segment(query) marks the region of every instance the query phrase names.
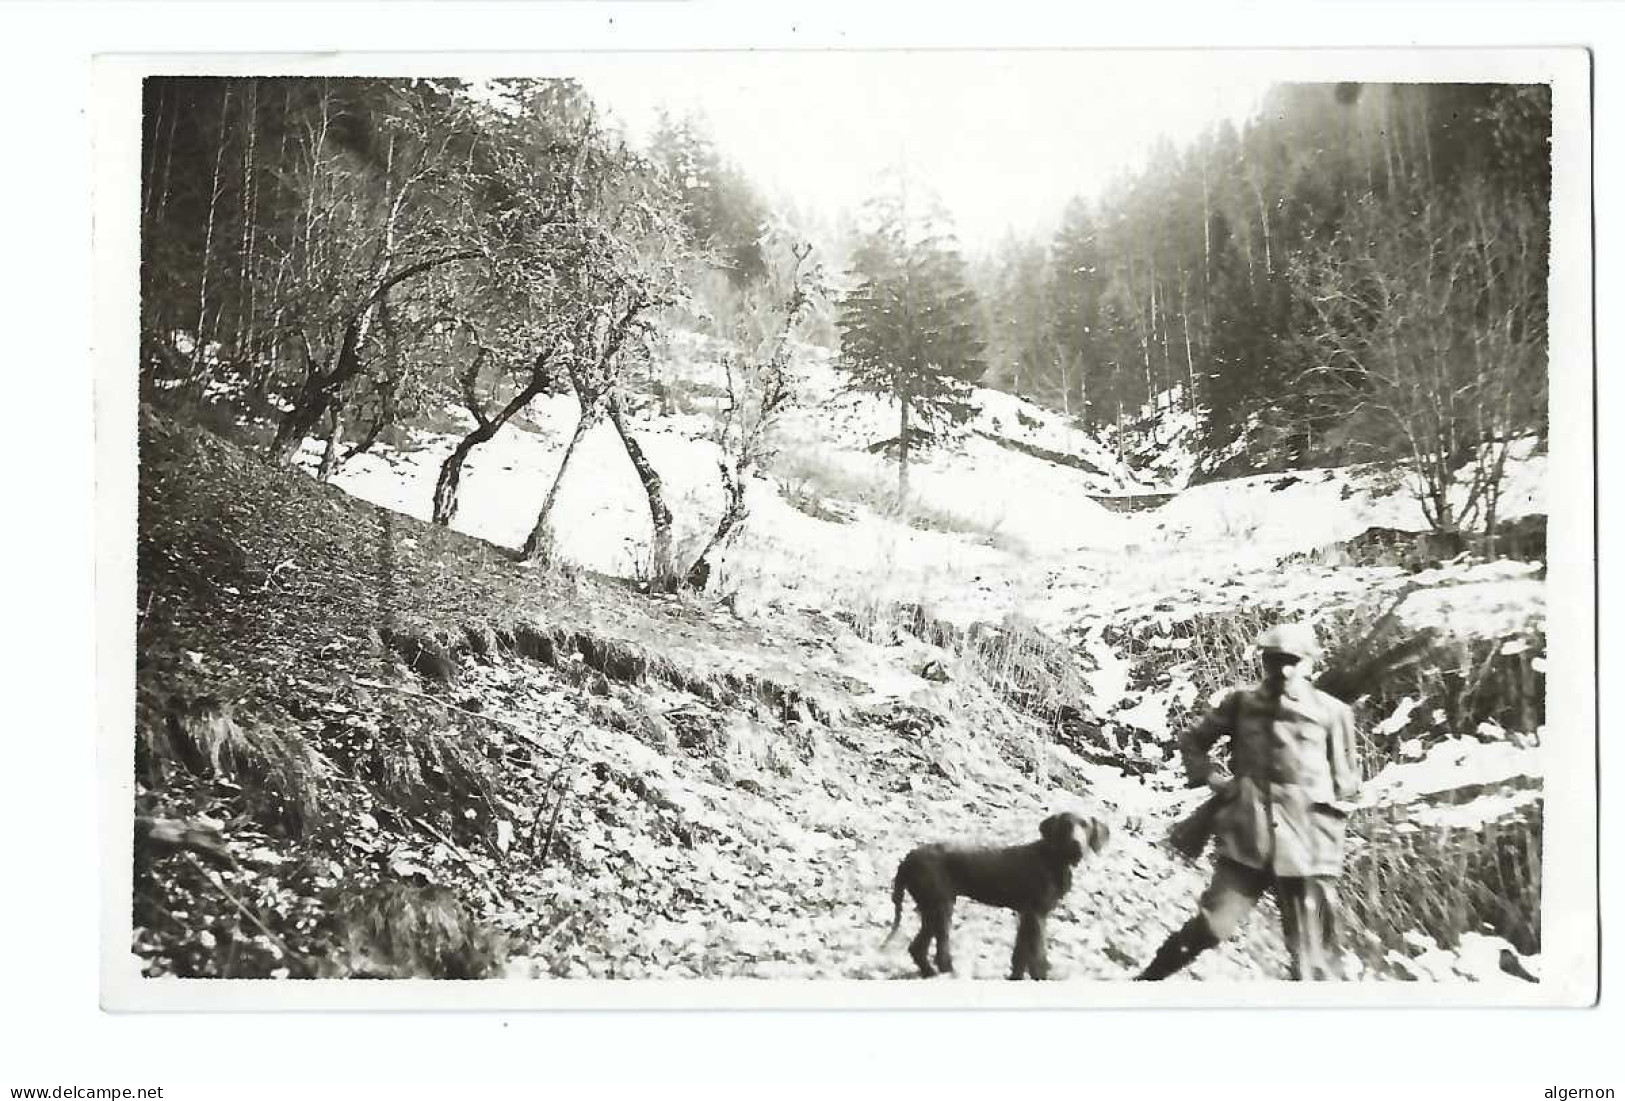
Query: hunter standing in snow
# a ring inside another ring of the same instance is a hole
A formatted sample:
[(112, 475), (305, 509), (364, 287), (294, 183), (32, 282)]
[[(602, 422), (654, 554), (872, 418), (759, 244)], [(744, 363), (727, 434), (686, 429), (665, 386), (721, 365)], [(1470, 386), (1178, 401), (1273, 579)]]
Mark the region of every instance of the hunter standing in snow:
[[(1193, 787), (1205, 783), (1225, 799), (1213, 823), (1219, 851), (1214, 879), (1201, 897), (1198, 913), (1165, 941), (1138, 979), (1161, 980), (1189, 964), (1198, 954), (1234, 934), (1266, 888), (1276, 895), (1294, 980), (1336, 978), (1336, 878), (1341, 874), (1348, 802), (1358, 795), (1360, 780), (1354, 758), (1355, 721), (1350, 706), (1313, 686), (1309, 674), (1319, 650), (1312, 627), (1305, 624), (1280, 624), (1264, 632), (1257, 641), (1263, 673), (1260, 684), (1233, 690), (1180, 740), (1184, 766)], [(1216, 741), (1229, 735), (1234, 776), (1226, 775), (1208, 756)]]

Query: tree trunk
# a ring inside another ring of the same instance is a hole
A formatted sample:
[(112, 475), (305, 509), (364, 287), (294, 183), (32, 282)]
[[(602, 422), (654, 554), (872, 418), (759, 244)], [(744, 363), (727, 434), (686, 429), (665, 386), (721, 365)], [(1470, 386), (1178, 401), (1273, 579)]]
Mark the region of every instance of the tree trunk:
[(651, 591), (674, 591), (677, 581), (672, 556), (672, 515), (665, 501), (661, 478), (629, 430), (619, 393), (610, 393), (606, 405), (608, 416), (635, 469), (648, 500), (653, 528), (649, 581)]
[(338, 468), (338, 447), (341, 441), (343, 426), (342, 406), (335, 403), (329, 407), (329, 428), (317, 474), (318, 480), (325, 483), (329, 480)]
[(1270, 275), (1274, 274), (1272, 255), (1270, 226), (1267, 210), (1262, 193), (1255, 178), (1249, 172), (1249, 178), (1258, 208), (1264, 247), (1266, 266), (1266, 272)]
[(910, 447), (910, 404), (907, 394), (899, 396), (900, 420), (898, 451), (899, 475), (898, 505), (901, 510), (907, 512), (908, 492), (908, 466)]
[[(261, 403), (268, 399), (271, 382), (277, 369), (280, 365), (283, 348), (283, 322), (286, 315), (282, 308), (278, 307), (270, 325), (269, 343), (264, 356), (257, 356), (250, 366), (250, 383), (253, 393)], [(285, 254), (279, 261), (277, 273), (271, 288), (269, 299), (272, 303), (280, 303), (283, 299), (283, 285), (288, 269), (288, 261)]]
[[(443, 463), (438, 476), (434, 492), (431, 523), (448, 528), (456, 514), (461, 477), (466, 460), (475, 448), (493, 438), (506, 423), (547, 387), (547, 378), (538, 370), (531, 380), (494, 418), (487, 420), (477, 415), (478, 426), (465, 437)], [(554, 492), (550, 491), (548, 501), (550, 505)], [(574, 447), (576, 436), (569, 446)]]
[(238, 361), (250, 363), (249, 371), (253, 373), (252, 359), (257, 357), (255, 324), (256, 282), (253, 276), (253, 260), (256, 243), (258, 178), (256, 172), (256, 157), (258, 110), (257, 81), (250, 80), (244, 110), (248, 120), (243, 166), (242, 215), (243, 222), (241, 243), (238, 333), (235, 343)]
[(1382, 143), (1389, 195), (1393, 195), (1396, 191), (1395, 172), (1392, 135), (1392, 111), (1394, 92), (1390, 87), (1383, 99), (1383, 124), (1379, 129)]
[(1428, 119), (1428, 95), (1424, 92), (1419, 98), (1420, 120), (1419, 130), (1421, 134), (1425, 158), (1424, 163), (1428, 184), (1431, 190), (1434, 180), (1434, 174), (1432, 153), (1431, 130)]
[[(1150, 332), (1152, 340), (1160, 340), (1162, 354), (1161, 365), (1154, 389), (1148, 374), (1148, 397), (1152, 415), (1151, 426), (1152, 440), (1156, 441), (1156, 432), (1160, 422), (1160, 404), (1158, 397), (1162, 389), (1168, 387), (1171, 357), (1168, 350), (1167, 333), (1166, 302), (1162, 303), (1159, 311), (1158, 281), (1154, 260), (1151, 267)], [(1159, 336), (1159, 318), (1161, 323)]]
[[(151, 217), (153, 197), (156, 189), (158, 157), (162, 134), (162, 125), (164, 120), (166, 83), (160, 82), (154, 100), (154, 111), (146, 169), (142, 183), (142, 215), (144, 224)], [(152, 232), (148, 224), (148, 233)]]
[(267, 459), (277, 465), (288, 465), (302, 442), (320, 422), (327, 411), (329, 402), (321, 393), (323, 378), (307, 380), (293, 409), (285, 414), (267, 451)]
[[(1150, 351), (1152, 335), (1147, 329), (1143, 313), (1140, 319), (1139, 331), (1142, 345), (1143, 373), (1145, 388), (1145, 399), (1148, 405), (1154, 410), (1154, 404), (1155, 392), (1153, 386)], [(1154, 439), (1155, 421), (1153, 411), (1153, 419), (1151, 423)]]
[(335, 403), (343, 385), (359, 371), (361, 366), (355, 330), (357, 324), (352, 320), (346, 331), (338, 356), (338, 361), (330, 372), (313, 366), (292, 408), (284, 414), (268, 450), (268, 457), (279, 466), (290, 463), (300, 444), (321, 423)]
[(596, 422), (596, 410), (590, 405), (582, 410), (578, 423), (567, 446), (554, 480), (539, 511), (537, 519), (524, 545), (522, 553), (525, 559), (531, 561), (545, 560), (552, 552), (552, 536), (550, 528), (551, 513), (567, 471), (579, 443), (587, 431)]
[(228, 84), (222, 94), (221, 115), (206, 223), (200, 273), (197, 320), (194, 333), (190, 369), (191, 381), (194, 385), (199, 381), (207, 327), (205, 323), (208, 302), (209, 270), (221, 183), (221, 171), (227, 138), (228, 115), (230, 99), (230, 88)]
[(1114, 362), (1113, 379), (1116, 392), (1116, 430), (1114, 435), (1116, 458), (1120, 467), (1123, 463), (1123, 408), (1122, 389), (1119, 365)]
[(1185, 272), (1181, 272), (1180, 285), (1181, 302), (1180, 306), (1187, 363), (1187, 389), (1185, 405), (1188, 410), (1195, 410), (1197, 406), (1196, 379), (1189, 322), (1189, 308), (1187, 303), (1186, 282)]
[(463, 438), (442, 464), (434, 487), (431, 522), (438, 526), (449, 527), (455, 515), (459, 503), (458, 496), (464, 463), (475, 448), (495, 436), (495, 429), (489, 425), (482, 425)]
[(164, 164), (158, 198), (153, 216), (154, 226), (161, 225), (165, 221), (168, 201), (170, 193), (171, 175), (176, 126), (181, 110), (178, 104), (170, 113), (170, 122), (167, 139), (164, 144)]
[(703, 590), (708, 582), (713, 566), (711, 555), (726, 542), (746, 517), (744, 469), (732, 470), (724, 463), (720, 463), (726, 494), (725, 507), (716, 529), (686, 575), (685, 582), (688, 588), (697, 591)]
[(1201, 162), (1201, 172), (1203, 199), (1203, 257), (1204, 261), (1203, 276), (1204, 308), (1207, 308), (1212, 276), (1211, 208), (1207, 162), (1207, 150), (1204, 144)]

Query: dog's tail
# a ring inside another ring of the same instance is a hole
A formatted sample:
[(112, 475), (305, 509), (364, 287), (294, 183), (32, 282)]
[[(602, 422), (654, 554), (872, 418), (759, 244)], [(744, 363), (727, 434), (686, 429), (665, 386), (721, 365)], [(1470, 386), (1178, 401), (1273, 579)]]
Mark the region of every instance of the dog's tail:
[(899, 929), (901, 922), (903, 909), (902, 902), (906, 889), (906, 882), (905, 871), (908, 862), (906, 858), (899, 866), (895, 876), (892, 892), (892, 898), (894, 906), (894, 921), (882, 945), (883, 949), (889, 946)]

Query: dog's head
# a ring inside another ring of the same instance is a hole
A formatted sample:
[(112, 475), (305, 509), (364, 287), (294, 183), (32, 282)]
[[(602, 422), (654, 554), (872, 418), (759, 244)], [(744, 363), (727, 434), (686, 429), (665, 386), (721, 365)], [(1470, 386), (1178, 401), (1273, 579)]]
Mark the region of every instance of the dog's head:
[(1089, 818), (1070, 812), (1061, 812), (1044, 819), (1040, 826), (1041, 837), (1067, 864), (1078, 864), (1084, 856), (1085, 847), (1096, 853), (1100, 852), (1109, 840), (1110, 832), (1105, 823), (1093, 818)]

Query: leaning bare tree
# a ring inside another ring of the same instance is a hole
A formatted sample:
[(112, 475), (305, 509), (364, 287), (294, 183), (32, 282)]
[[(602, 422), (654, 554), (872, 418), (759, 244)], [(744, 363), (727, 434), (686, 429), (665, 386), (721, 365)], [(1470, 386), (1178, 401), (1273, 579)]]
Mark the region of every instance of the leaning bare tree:
[(448, 357), (460, 357), (461, 365), (451, 381), (458, 402), (475, 424), (456, 444), (441, 465), (434, 488), (431, 519), (434, 524), (448, 527), (456, 516), (464, 467), (475, 449), (491, 440), (538, 396), (553, 392), (561, 385), (555, 361), (562, 348), (550, 342), (517, 350), (492, 339), (492, 334), (466, 315), (445, 321), (444, 339)]
[(1298, 260), (1294, 272), (1296, 290), (1313, 317), (1311, 336), (1316, 362), (1306, 379), (1322, 406), (1342, 419), (1350, 444), (1378, 458), (1402, 459), (1414, 494), (1429, 524), (1439, 532), (1493, 534), (1500, 488), (1511, 448), (1539, 427), (1546, 391), (1546, 214), (1529, 198), (1500, 196), (1473, 180), (1447, 199), (1419, 190), (1386, 198), (1366, 197), (1331, 243)]
[(579, 104), (568, 145), (572, 157), (560, 193), (534, 201), (547, 204), (527, 217), (536, 226), (527, 260), (516, 267), (515, 281), (538, 315), (547, 317), (551, 338), (558, 344), (556, 363), (578, 398), (579, 420), (523, 549), (526, 559), (545, 559), (554, 543), (552, 521), (559, 490), (582, 437), (604, 417), (613, 425), (648, 499), (653, 527), (650, 576), (656, 587), (672, 588), (672, 519), (660, 477), (631, 430), (622, 382), (631, 353), (641, 348), (657, 313), (676, 300), (679, 289), (676, 260), (686, 238), (648, 165), (601, 125), (586, 102)]
[[(596, 301), (584, 294), (578, 304), (593, 307), (593, 313), (576, 319), (572, 337), (567, 337), (559, 358), (560, 366), (578, 400), (578, 421), (522, 551), (528, 560), (546, 560), (554, 546), (553, 512), (562, 485), (580, 443), (589, 430), (608, 416), (615, 424), (649, 496), (654, 526), (654, 563), (670, 562), (671, 514), (664, 500), (659, 476), (636, 443), (625, 423), (625, 411), (618, 389), (628, 339), (638, 334), (656, 305), (653, 298), (634, 286), (597, 287), (602, 295)], [(597, 280), (582, 280), (578, 285), (586, 288)]]
[[(474, 450), (490, 440), (541, 395), (563, 391), (576, 350), (571, 336), (587, 303), (579, 294), (577, 239), (589, 175), (600, 167), (593, 146), (599, 132), (588, 97), (574, 81), (520, 79), (495, 82), (495, 98), (474, 110), (479, 138), (467, 170), (469, 189), (467, 221), (486, 258), (483, 266), (460, 273), (459, 294), (450, 298), (444, 316), (447, 353), (461, 365), (447, 380), (450, 393), (475, 423), (443, 463), (434, 489), (432, 521), (448, 526), (456, 514), (463, 467)], [(549, 495), (550, 502), (583, 430), (579, 429)], [(540, 549), (531, 541), (526, 550), (534, 558)]]
[(279, 291), (265, 306), (277, 349), (292, 349), (301, 369), (267, 453), (274, 462), (289, 463), (303, 440), (327, 422), (329, 439), (340, 437), (344, 410), (367, 369), (369, 349), (380, 346), (374, 335), (392, 296), (447, 265), (481, 258), (481, 249), (456, 233), (463, 222), (453, 214), (465, 185), (458, 172), (468, 153), (467, 106), (456, 94), (425, 84), (381, 91), (387, 102), (367, 104), (370, 129), (364, 147), (351, 134), (347, 145), (337, 135), (353, 130), (362, 109), (322, 96), (300, 135), (298, 155), (287, 174), (287, 184), (306, 200), (256, 256), (265, 284)]
[(685, 575), (685, 585), (699, 591), (708, 583), (716, 557), (742, 529), (748, 517), (746, 489), (750, 478), (771, 461), (774, 451), (774, 431), (781, 414), (794, 401), (795, 389), (791, 372), (792, 334), (816, 302), (828, 297), (821, 270), (808, 263), (812, 250), (810, 243), (789, 239), (773, 240), (771, 234), (762, 250), (768, 271), (765, 281), (740, 291), (730, 317), (716, 319), (726, 331), (720, 362), (723, 378), (723, 392), (712, 438), (719, 450), (718, 466), (725, 502), (719, 521)]
[[(388, 295), (378, 303), (378, 320), (360, 357), (364, 366), (347, 387), (339, 400), (329, 407), (327, 434), (317, 472), (318, 480), (327, 481), (350, 460), (372, 449), (387, 429), (404, 423), (422, 411), (432, 391), (429, 380), (433, 365), (420, 354), (428, 330), (428, 321), (413, 304)], [(347, 428), (354, 438), (346, 448), (343, 438)]]
[[(613, 223), (620, 283), (616, 298), (623, 302), (614, 325), (608, 331), (616, 349), (637, 353), (646, 363), (651, 354), (655, 322), (662, 312), (680, 302), (685, 292), (681, 272), (690, 247), (688, 233), (675, 216), (675, 207), (647, 163), (639, 160), (635, 177), (635, 200), (621, 207)], [(648, 505), (652, 527), (647, 579), (651, 592), (675, 592), (680, 582), (674, 559), (673, 517), (665, 496), (663, 480), (633, 431), (628, 411), (626, 371), (603, 372), (607, 382), (604, 411), (637, 475)], [(621, 356), (618, 363), (625, 364), (631, 356)]]

